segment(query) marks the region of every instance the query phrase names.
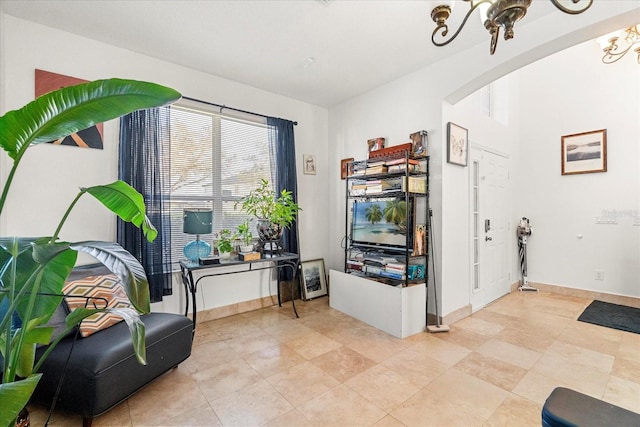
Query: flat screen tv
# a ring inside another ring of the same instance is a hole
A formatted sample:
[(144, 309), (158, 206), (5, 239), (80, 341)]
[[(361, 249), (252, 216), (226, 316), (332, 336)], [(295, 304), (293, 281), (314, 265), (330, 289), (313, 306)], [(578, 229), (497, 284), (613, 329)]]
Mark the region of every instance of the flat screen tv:
[[(387, 248), (404, 248), (413, 246), (412, 237), (413, 233), (409, 233), (409, 239), (407, 239), (407, 229), (412, 230), (412, 224), (407, 224), (407, 202), (401, 198), (388, 199), (371, 201), (355, 201), (353, 207), (351, 238), (353, 245)], [(409, 220), (411, 223), (413, 216), (413, 206), (412, 199), (409, 199)]]

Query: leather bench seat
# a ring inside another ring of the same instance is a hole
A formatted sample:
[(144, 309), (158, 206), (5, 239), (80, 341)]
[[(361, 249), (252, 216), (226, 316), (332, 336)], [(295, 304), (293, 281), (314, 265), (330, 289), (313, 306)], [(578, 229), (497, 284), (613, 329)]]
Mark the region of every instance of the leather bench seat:
[(604, 426), (629, 427), (640, 427), (640, 415), (620, 407), (564, 387), (556, 387), (545, 402), (542, 411), (542, 427), (600, 427)]

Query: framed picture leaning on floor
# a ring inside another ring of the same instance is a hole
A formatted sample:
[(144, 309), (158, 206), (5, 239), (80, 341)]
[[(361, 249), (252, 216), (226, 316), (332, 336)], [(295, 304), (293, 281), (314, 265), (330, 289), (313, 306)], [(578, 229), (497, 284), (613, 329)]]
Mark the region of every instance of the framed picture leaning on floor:
[(304, 300), (307, 300), (322, 296), (327, 295), (327, 291), (325, 271), (324, 263), (323, 259), (314, 259), (316, 260), (304, 261), (301, 262), (301, 270), (302, 296)]

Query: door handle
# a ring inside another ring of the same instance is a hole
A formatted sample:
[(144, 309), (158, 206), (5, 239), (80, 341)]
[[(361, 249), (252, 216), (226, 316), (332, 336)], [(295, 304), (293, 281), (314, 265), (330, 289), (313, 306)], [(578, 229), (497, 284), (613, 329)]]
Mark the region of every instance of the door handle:
[(492, 241), (492, 237), (486, 236), (485, 237), (485, 241)]

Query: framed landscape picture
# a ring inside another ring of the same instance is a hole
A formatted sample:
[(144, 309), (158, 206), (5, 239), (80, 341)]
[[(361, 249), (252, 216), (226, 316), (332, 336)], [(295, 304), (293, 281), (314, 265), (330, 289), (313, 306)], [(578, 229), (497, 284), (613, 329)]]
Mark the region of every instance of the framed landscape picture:
[(607, 144), (606, 129), (602, 129), (576, 134), (561, 136), (561, 175), (581, 174), (586, 173), (607, 172)]
[(467, 167), (468, 147), (468, 130), (451, 122), (448, 122), (447, 127), (447, 162), (450, 163)]
[(301, 277), (302, 289), (302, 296), (304, 300), (307, 300), (322, 296), (327, 295), (327, 291), (325, 271), (324, 263), (323, 259), (318, 259), (314, 260), (300, 262), (302, 271)]

